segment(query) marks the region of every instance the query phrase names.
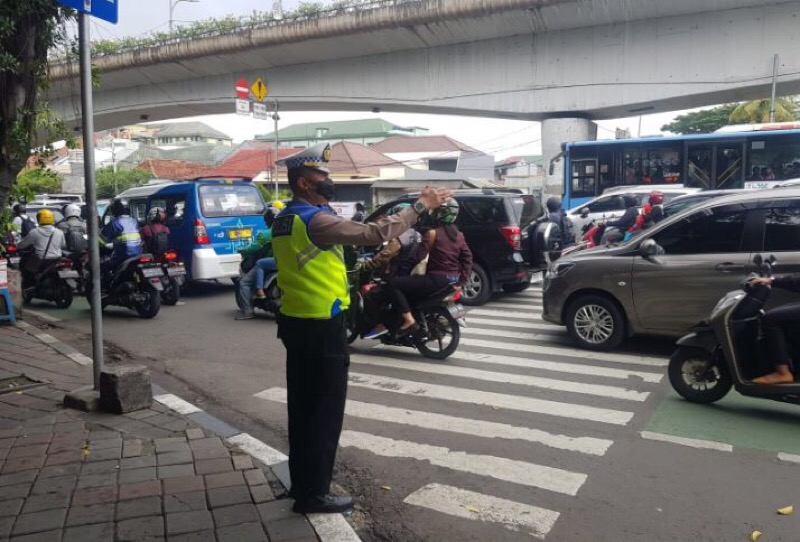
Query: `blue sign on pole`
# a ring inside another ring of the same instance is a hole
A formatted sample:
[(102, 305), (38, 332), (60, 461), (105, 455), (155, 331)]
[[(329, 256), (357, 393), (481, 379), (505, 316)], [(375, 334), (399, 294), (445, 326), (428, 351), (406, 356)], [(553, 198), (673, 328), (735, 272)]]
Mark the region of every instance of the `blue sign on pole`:
[(118, 21), (118, 0), (56, 0), (57, 3), (67, 6), (97, 18), (116, 24)]

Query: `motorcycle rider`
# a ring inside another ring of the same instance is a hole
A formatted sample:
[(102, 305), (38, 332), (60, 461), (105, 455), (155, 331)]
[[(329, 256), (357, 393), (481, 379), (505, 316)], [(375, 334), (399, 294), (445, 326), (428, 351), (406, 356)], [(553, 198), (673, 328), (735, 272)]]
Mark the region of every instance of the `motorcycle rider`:
[(15, 204), (12, 209), (14, 217), (13, 216), (12, 223), (15, 228), (17, 243), (22, 238), (23, 238), (38, 225), (26, 214), (27, 210), (26, 204), (21, 202)]
[(652, 191), (649, 196), (647, 210), (643, 209), (641, 229), (647, 229), (663, 220), (665, 215), (663, 209), (664, 196), (663, 192), (657, 191)]
[(625, 209), (623, 215), (617, 219), (608, 220), (601, 224), (606, 226), (601, 243), (604, 244), (615, 243), (621, 241), (629, 230), (635, 226), (637, 218), (640, 212), (637, 200), (635, 196), (629, 194), (618, 197), (619, 201)]
[(87, 232), (86, 224), (81, 217), (81, 207), (75, 204), (69, 204), (64, 207), (63, 212), (65, 218), (55, 226), (63, 232), (64, 232), (69, 252), (74, 253), (84, 253), (88, 249), (86, 236)]
[[(770, 356), (775, 361), (775, 369), (772, 373), (753, 379), (753, 383), (770, 385), (783, 384), (790, 384), (794, 382), (793, 366), (791, 356), (791, 351), (787, 338), (795, 333), (800, 323), (800, 303), (789, 303), (767, 311), (762, 318), (762, 328), (764, 332)], [(764, 285), (783, 289), (793, 292), (800, 292), (800, 273), (782, 276), (753, 278), (750, 282), (751, 285)]]
[(140, 233), (143, 245), (144, 251), (156, 257), (159, 257), (169, 250), (169, 241), (170, 231), (169, 227), (165, 225), (166, 219), (166, 209), (157, 206), (151, 208), (147, 216), (147, 224), (141, 228)]
[(112, 220), (101, 229), (100, 236), (100, 241), (103, 246), (113, 244), (111, 258), (103, 261), (101, 265), (104, 272), (113, 272), (126, 260), (143, 254), (142, 242), (137, 220), (131, 217), (130, 202), (124, 198), (116, 198), (111, 205)]
[(551, 196), (546, 203), (549, 221), (558, 226), (561, 233), (563, 246), (565, 247), (574, 244), (576, 239), (572, 224), (562, 208), (561, 198), (555, 196)]
[(21, 266), (23, 273), (23, 279), (29, 280), (34, 278), (36, 274), (46, 268), (47, 262), (60, 259), (67, 248), (66, 240), (63, 232), (54, 226), (54, 215), (52, 211), (43, 208), (37, 214), (37, 219), (39, 226), (32, 230), (22, 239), (18, 245), (19, 250), (33, 249), (33, 253), (27, 256)]
[[(275, 218), (285, 206), (281, 201), (277, 200), (272, 202), (263, 215), (267, 230), (260, 232), (257, 237), (255, 242), (249, 246), (238, 251), (242, 257), (240, 268), (241, 275), (237, 284), (236, 295), (241, 312), (236, 316), (234, 320), (249, 320), (255, 317), (253, 303), (254, 291), (256, 287), (259, 263), (268, 258), (274, 262), (272, 247), (272, 233), (271, 229)], [(261, 287), (263, 293), (264, 278), (262, 274)], [(262, 266), (267, 265), (263, 262)]]

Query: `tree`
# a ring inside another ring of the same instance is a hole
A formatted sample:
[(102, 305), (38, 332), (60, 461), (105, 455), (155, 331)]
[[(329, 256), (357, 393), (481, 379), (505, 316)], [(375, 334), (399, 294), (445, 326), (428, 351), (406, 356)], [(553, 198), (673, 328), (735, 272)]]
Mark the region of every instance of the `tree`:
[(37, 140), (37, 133), (47, 142), (63, 139), (67, 131), (63, 123), (54, 118), (39, 93), (47, 87), (47, 51), (66, 40), (63, 22), (72, 15), (73, 11), (59, 6), (52, 0), (1, 0), (0, 5), (0, 201), (6, 201), (18, 175), (25, 167)]
[(143, 185), (155, 176), (151, 172), (143, 169), (121, 170), (114, 171), (112, 167), (105, 167), (97, 170), (95, 177), (96, 181), (97, 197), (106, 199), (111, 198), (124, 191), (132, 187)]
[[(771, 99), (761, 99), (740, 104), (733, 110), (729, 118), (731, 124), (767, 123), (770, 122), (771, 103)], [(793, 98), (782, 97), (776, 99), (774, 121), (777, 122), (787, 122), (798, 120), (798, 105)]]
[(36, 194), (41, 194), (59, 192), (62, 186), (60, 177), (54, 171), (40, 167), (34, 167), (26, 170), (19, 174), (17, 178), (17, 183), (21, 190), (26, 190)]
[(736, 110), (738, 103), (721, 105), (713, 108), (687, 113), (678, 116), (671, 123), (663, 125), (661, 130), (679, 134), (696, 134), (711, 133), (724, 126), (728, 125), (731, 114)]

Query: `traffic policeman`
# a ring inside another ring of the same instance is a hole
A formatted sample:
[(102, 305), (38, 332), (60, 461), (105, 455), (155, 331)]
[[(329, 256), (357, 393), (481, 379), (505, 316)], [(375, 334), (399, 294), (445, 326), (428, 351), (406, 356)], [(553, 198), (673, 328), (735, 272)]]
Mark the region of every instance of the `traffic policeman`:
[(349, 305), (349, 291), (342, 245), (376, 245), (398, 236), (414, 225), (421, 214), (442, 205), (453, 194), (449, 190), (425, 188), (419, 200), (414, 205), (399, 213), (368, 224), (354, 222), (338, 216), (328, 204), (335, 198), (335, 186), (329, 175), (330, 145), (321, 144), (284, 159), (293, 199), (276, 219), (273, 228), (273, 247), (278, 267), (278, 282), (282, 295), (278, 326), (279, 335), (287, 351), (287, 390), (289, 441), (289, 464), (292, 484), (291, 495), (295, 500), (294, 511), (300, 513), (339, 513), (352, 509), (352, 497), (333, 496), (329, 493), (334, 463), (343, 421), (348, 378), (349, 356), (347, 349), (345, 312)]

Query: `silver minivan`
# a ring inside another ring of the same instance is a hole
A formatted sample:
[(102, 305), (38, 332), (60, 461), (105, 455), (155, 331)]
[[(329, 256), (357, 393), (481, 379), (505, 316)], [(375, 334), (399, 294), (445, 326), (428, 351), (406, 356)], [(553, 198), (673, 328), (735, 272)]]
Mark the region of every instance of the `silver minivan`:
[[(742, 191), (738, 194), (713, 199), (668, 218), (625, 243), (576, 252), (549, 265), (544, 282), (543, 319), (567, 327), (572, 338), (583, 347), (600, 350), (616, 348), (626, 337), (639, 333), (677, 337), (708, 316), (719, 299), (727, 292), (737, 288), (754, 268), (752, 261), (756, 255), (777, 257), (776, 274), (800, 272), (800, 187), (755, 191)], [(772, 306), (800, 299), (797, 294), (781, 291), (775, 293), (770, 302)]]

